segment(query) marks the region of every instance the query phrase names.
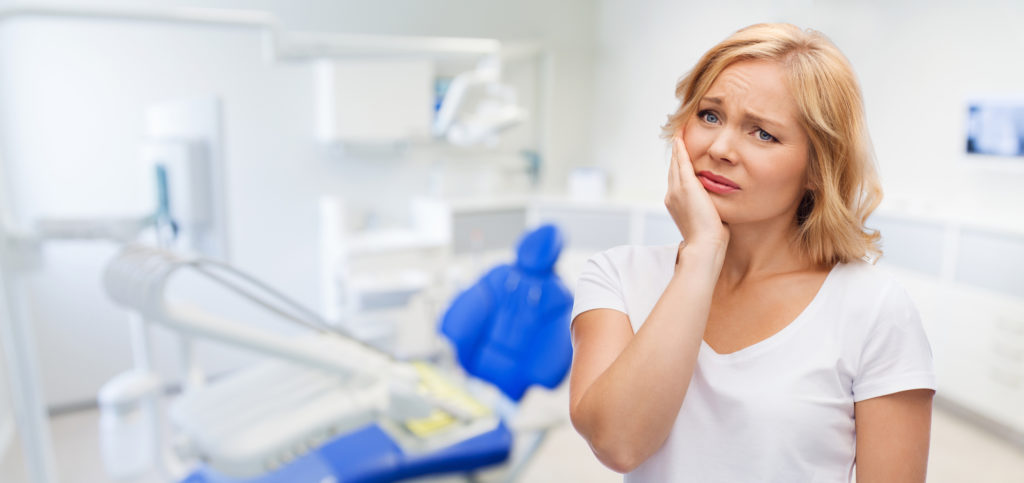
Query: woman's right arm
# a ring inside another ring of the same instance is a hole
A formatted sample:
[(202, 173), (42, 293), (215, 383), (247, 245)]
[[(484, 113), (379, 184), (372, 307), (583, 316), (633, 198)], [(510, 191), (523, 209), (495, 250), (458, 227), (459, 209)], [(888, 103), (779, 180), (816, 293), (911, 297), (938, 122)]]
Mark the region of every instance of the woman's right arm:
[(611, 469), (623, 473), (631, 471), (661, 447), (670, 432), (681, 405), (694, 370), (710, 307), (711, 297), (724, 254), (724, 247), (689, 245), (681, 250), (675, 273), (645, 322), (634, 336), (626, 314), (612, 309), (589, 310), (577, 316), (573, 323), (574, 360), (570, 377), (570, 414), (573, 425), (589, 444), (600, 461)]
[(707, 193), (696, 178), (680, 133), (674, 139), (666, 205), (687, 244), (679, 250), (674, 275), (640, 329), (634, 335), (625, 313), (609, 309), (596, 309), (578, 314), (572, 325), (574, 356), (570, 377), (570, 416), (575, 429), (585, 438), (600, 461), (613, 470), (624, 473), (631, 471), (660, 448), (669, 434), (689, 386), (709, 314), (712, 295), (723, 263), (729, 235)]

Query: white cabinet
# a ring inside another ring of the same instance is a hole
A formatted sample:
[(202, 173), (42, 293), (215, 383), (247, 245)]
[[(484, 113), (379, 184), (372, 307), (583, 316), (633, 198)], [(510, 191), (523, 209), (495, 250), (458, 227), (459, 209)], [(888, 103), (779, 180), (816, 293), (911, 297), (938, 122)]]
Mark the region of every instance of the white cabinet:
[(891, 271), (908, 291), (918, 307), (933, 350), (938, 386), (938, 398), (952, 403), (1019, 437), (1024, 438), (1024, 282), (1020, 267), (1024, 260), (1024, 235), (1014, 231), (990, 227), (965, 226), (957, 222), (890, 214), (873, 217), (869, 225), (881, 229), (886, 254), (878, 265)]
[(940, 389), (945, 397), (965, 405), (1019, 432), (1024, 433), (1024, 323), (1024, 303), (1001, 295), (970, 287), (960, 285), (946, 292), (948, 296), (942, 301), (946, 310), (939, 322), (946, 326), (947, 336), (938, 348), (942, 351), (936, 357), (937, 372), (940, 378)]
[(365, 59), (318, 62), (315, 67), (315, 76), (317, 128), (316, 136), (319, 141), (361, 144), (383, 144), (430, 139), (435, 101), (434, 79), (435, 75), (433, 62), (428, 59), (371, 59)]

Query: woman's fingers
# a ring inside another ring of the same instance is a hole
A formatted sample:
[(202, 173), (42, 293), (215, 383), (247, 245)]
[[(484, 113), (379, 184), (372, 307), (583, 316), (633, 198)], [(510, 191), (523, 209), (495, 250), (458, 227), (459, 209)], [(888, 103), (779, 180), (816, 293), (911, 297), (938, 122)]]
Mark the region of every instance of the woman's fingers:
[(671, 167), (670, 171), (674, 178), (675, 185), (679, 187), (685, 186), (685, 174), (688, 169), (692, 171), (692, 167), (689, 166), (689, 162), (688, 155), (682, 140), (682, 131), (675, 133), (672, 139), (672, 154)]
[[(683, 169), (687, 169), (680, 163), (679, 155), (679, 147), (681, 143), (681, 133), (678, 133), (672, 137), (672, 154), (669, 162), (668, 191), (666, 195), (666, 201), (670, 200), (674, 197), (679, 198), (685, 190), (685, 182), (683, 178)], [(683, 154), (685, 157), (685, 148)]]
[(669, 163), (668, 181), (669, 181), (668, 185), (670, 188), (676, 185), (678, 181), (678, 163), (677, 161), (675, 136), (673, 136), (672, 153)]
[(677, 135), (673, 137), (673, 155), (674, 161), (677, 165), (676, 169), (680, 184), (684, 186), (692, 186), (693, 182), (697, 182), (696, 177), (693, 172), (693, 167), (684, 143), (681, 130)]

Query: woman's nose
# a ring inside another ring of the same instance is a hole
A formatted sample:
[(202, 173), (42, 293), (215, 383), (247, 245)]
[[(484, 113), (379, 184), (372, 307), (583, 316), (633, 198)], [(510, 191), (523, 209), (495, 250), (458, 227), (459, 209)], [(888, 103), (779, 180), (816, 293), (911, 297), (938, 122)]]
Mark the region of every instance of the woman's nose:
[(715, 160), (726, 162), (734, 165), (738, 157), (735, 151), (735, 133), (730, 129), (720, 129), (708, 149), (708, 153), (711, 158)]

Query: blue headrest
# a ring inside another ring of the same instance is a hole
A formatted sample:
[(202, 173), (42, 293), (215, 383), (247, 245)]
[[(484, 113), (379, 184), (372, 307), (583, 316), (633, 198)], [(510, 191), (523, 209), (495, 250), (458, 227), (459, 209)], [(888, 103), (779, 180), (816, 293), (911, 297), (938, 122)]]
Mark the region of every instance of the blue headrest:
[(563, 246), (563, 237), (557, 227), (547, 223), (526, 234), (521, 240), (518, 247), (516, 265), (519, 269), (529, 272), (544, 272), (551, 271), (558, 257)]
[(564, 243), (560, 234), (554, 226), (544, 225), (526, 234), (518, 245), (516, 266), (501, 264), (491, 269), (475, 284), (458, 295), (447, 310), (441, 322), (440, 330), (453, 344), (460, 364), (468, 373), (493, 384), (512, 400), (518, 401), (530, 385), (538, 384), (554, 389), (565, 377), (572, 361), (572, 345), (568, 330), (573, 298), (552, 268)]

